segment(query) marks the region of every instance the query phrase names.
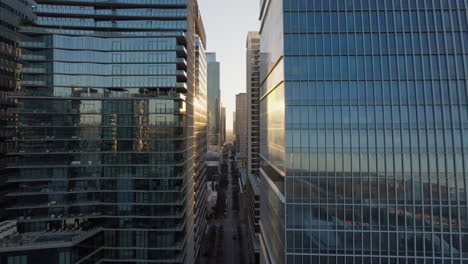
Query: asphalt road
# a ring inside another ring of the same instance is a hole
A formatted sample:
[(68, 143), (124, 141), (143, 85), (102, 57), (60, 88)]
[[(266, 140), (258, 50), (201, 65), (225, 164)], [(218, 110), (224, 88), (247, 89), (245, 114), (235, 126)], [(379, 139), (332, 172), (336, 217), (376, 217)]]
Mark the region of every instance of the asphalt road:
[[(244, 243), (247, 236), (243, 234), (246, 227), (241, 227), (241, 234), (239, 234), (238, 225), (242, 226), (238, 215), (234, 213), (233, 208), (232, 199), (234, 186), (231, 171), (232, 171), (231, 164), (231, 159), (228, 162), (228, 175), (222, 175), (228, 179), (228, 184), (225, 191), (226, 197), (226, 213), (224, 218), (211, 220), (208, 224), (208, 228), (211, 226), (223, 226), (224, 231), (222, 245), (222, 255), (223, 263), (216, 263), (219, 264), (244, 264), (249, 263), (248, 254), (245, 249), (246, 245), (242, 244), (243, 248), (241, 251), (241, 242)], [(203, 264), (208, 263), (210, 256), (206, 256), (208, 257), (199, 259), (198, 264)], [(219, 245), (214, 245), (213, 250), (218, 246)], [(203, 252), (206, 249), (202, 249)]]
[(238, 217), (234, 215), (232, 201), (232, 193), (233, 185), (231, 171), (232, 171), (231, 164), (231, 160), (228, 163), (228, 184), (226, 192), (226, 201), (227, 205), (226, 208), (227, 214), (222, 223), (224, 227), (223, 254), (224, 264), (233, 264), (246, 263), (242, 259), (239, 244), (239, 235), (237, 230), (237, 226), (239, 221)]

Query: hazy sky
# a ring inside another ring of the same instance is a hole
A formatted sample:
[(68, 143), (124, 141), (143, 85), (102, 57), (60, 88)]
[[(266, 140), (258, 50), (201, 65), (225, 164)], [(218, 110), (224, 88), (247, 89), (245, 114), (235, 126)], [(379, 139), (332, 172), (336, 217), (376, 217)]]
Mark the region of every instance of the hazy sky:
[(235, 109), (235, 94), (246, 91), (246, 74), (245, 70), (246, 58), (246, 39), (248, 31), (258, 31), (259, 27), (258, 16), (259, 10), (259, 0), (198, 0), (204, 23), (207, 35), (207, 51), (216, 52), (218, 61), (221, 63), (221, 84), (222, 104), (227, 107), (227, 126), (228, 130), (232, 130), (232, 114)]

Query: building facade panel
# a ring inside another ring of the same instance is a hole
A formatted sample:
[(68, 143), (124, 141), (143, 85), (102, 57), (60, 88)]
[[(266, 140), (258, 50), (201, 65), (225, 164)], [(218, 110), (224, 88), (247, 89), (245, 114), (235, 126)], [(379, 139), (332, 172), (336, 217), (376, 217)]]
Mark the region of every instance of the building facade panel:
[[(75, 260), (92, 263), (104, 263), (149, 261), (193, 263), (198, 250), (196, 243), (204, 229), (205, 212), (203, 192), (197, 192), (197, 180), (204, 181), (206, 144), (206, 63), (204, 57), (205, 35), (196, 1), (188, 0), (154, 1), (113, 1), (105, 4), (92, 1), (55, 2), (38, 0), (34, 10), (38, 17), (21, 30), (29, 37), (23, 42), (21, 92), (11, 97), (18, 101), (17, 121), (8, 125), (19, 129), (13, 139), (18, 145), (18, 150), (10, 153), (17, 158), (7, 167), (14, 172), (10, 180), (17, 187), (10, 195), (19, 199), (9, 208), (18, 222), (19, 237), (41, 232), (47, 237), (51, 231), (64, 235), (55, 237), (58, 244), (74, 240), (99, 227), (105, 239), (90, 255), (83, 254), (76, 256)], [(65, 263), (59, 259), (50, 263)]]
[(235, 129), (236, 145), (236, 158), (240, 158), (246, 162), (242, 167), (246, 167), (247, 163), (246, 164), (248, 151), (247, 149), (248, 145), (248, 114), (249, 116), (248, 108), (247, 93), (241, 93), (236, 95), (236, 113), (235, 111), (236, 117), (235, 121), (236, 123)]
[(207, 66), (205, 50), (203, 43), (200, 39), (197, 39), (195, 51), (196, 61), (195, 74), (197, 75), (195, 83), (195, 98), (194, 102), (195, 110), (194, 126), (196, 143), (194, 146), (195, 150), (195, 207), (194, 215), (195, 219), (195, 238), (194, 242), (196, 250), (195, 252), (198, 254), (207, 225), (207, 216), (208, 212), (207, 205), (208, 196), (206, 188), (208, 177), (207, 171), (206, 158), (208, 151), (208, 120), (207, 111), (208, 107), (207, 100)]
[(247, 72), (246, 76), (248, 120), (247, 121), (247, 174), (244, 193), (246, 202), (246, 210), (248, 217), (249, 230), (255, 256), (256, 263), (261, 263), (260, 230), (259, 220), (260, 202), (259, 173), (260, 163), (259, 159), (260, 143), (260, 102), (259, 98), (260, 94), (260, 36), (258, 32), (249, 32), (247, 36), (246, 47), (246, 66)]
[(260, 103), (260, 167), (259, 172), (261, 201), (260, 210), (260, 230), (264, 263), (284, 263), (285, 255), (285, 207), (284, 190), (285, 176), (284, 163), (285, 155), (284, 134), (285, 110), (284, 87), (283, 14), (283, 0), (262, 0), (261, 4), (260, 57), (260, 93), (259, 97)]
[(14, 136), (16, 130), (12, 128), (7, 128), (9, 122), (14, 121), (17, 102), (8, 96), (20, 89), (20, 73), (21, 63), (19, 59), (21, 54), (21, 50), (18, 44), (22, 40), (22, 35), (17, 30), (24, 21), (33, 17), (31, 5), (29, 1), (4, 0), (0, 4), (0, 128), (0, 191), (0, 221), (6, 220), (8, 216), (6, 209), (10, 203), (15, 199), (5, 195), (13, 188), (12, 184), (7, 182), (7, 178), (11, 171), (6, 168), (7, 164), (12, 161), (12, 157), (6, 154), (12, 151), (16, 148), (16, 144), (8, 139)]
[(248, 174), (258, 176), (259, 163), (260, 137), (260, 104), (259, 106), (260, 86), (260, 37), (258, 32), (249, 32), (247, 39), (247, 57), (246, 55), (247, 63), (246, 67), (247, 69), (247, 87), (248, 107), (249, 111), (248, 118)]
[(221, 125), (221, 136), (220, 143), (223, 147), (227, 140), (226, 135), (226, 107), (221, 106), (221, 120), (220, 118)]
[(207, 53), (208, 73), (208, 115), (209, 137), (208, 141), (209, 143), (209, 147), (211, 151), (219, 151), (222, 145), (221, 140), (221, 101), (220, 78), (220, 62), (218, 62), (216, 57), (216, 53), (210, 52)]
[[(285, 258), (278, 263), (463, 263), (468, 260), (466, 244), (467, 239), (466, 144), (466, 98), (467, 80), (466, 31), (468, 27), (466, 1), (307, 1), (285, 0), (281, 3), (284, 26), (284, 140)], [(270, 55), (266, 42), (270, 31), (278, 30), (264, 22), (262, 32), (262, 51)], [(263, 82), (262, 92), (266, 93), (275, 86), (268, 84), (268, 78), (274, 77), (271, 73)], [(265, 7), (266, 20), (273, 11), (275, 0)], [(269, 173), (265, 169), (267, 175), (281, 175), (282, 169)], [(264, 147), (270, 144), (270, 139), (265, 137)], [(268, 108), (261, 106), (262, 114)]]

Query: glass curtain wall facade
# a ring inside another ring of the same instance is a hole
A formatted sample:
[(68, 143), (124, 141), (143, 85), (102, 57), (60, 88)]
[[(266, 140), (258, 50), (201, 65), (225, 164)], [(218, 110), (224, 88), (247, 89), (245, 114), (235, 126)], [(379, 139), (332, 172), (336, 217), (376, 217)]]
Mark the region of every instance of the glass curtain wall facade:
[[(466, 144), (468, 122), (467, 101), (467, 42), (468, 37), (467, 2), (459, 0), (444, 1), (438, 0), (400, 1), (334, 0), (330, 1), (272, 0), (264, 8), (261, 46), (262, 58), (261, 129), (262, 181), (262, 201), (261, 224), (268, 249), (276, 263), (464, 263), (468, 260), (467, 197)], [(284, 123), (276, 119), (274, 114), (283, 111)], [(275, 108), (282, 103), (282, 109)]]
[(194, 107), (194, 125), (195, 139), (196, 141), (194, 145), (195, 153), (195, 209), (194, 213), (195, 219), (195, 237), (194, 241), (197, 254), (198, 253), (205, 233), (207, 222), (207, 193), (206, 189), (207, 179), (207, 174), (206, 157), (208, 150), (208, 121), (207, 110), (208, 106), (207, 101), (207, 66), (205, 50), (202, 41), (198, 38), (195, 44), (195, 60), (196, 64), (195, 68)]
[(284, 188), (286, 177), (284, 166), (285, 162), (285, 125), (284, 70), (283, 29), (283, 0), (261, 0), (260, 57), (260, 151), (259, 155), (260, 161), (259, 178), (260, 184), (260, 229), (262, 253), (264, 263), (285, 263), (285, 192)]
[[(199, 221), (194, 216), (198, 214), (202, 220), (204, 202), (195, 197), (195, 181), (203, 178), (203, 147), (195, 149), (196, 143), (202, 146), (206, 136), (203, 132), (206, 121), (204, 116), (205, 93), (197, 91), (204, 67), (195, 50), (200, 46), (205, 46), (205, 35), (196, 0), (120, 0), (108, 2), (79, 0), (67, 1), (38, 0), (34, 11), (38, 17), (28, 26), (21, 29), (29, 38), (21, 44), (23, 48), (22, 90), (15, 98), (18, 102), (18, 121), (11, 124), (18, 132), (14, 139), (18, 145), (15, 162), (8, 167), (16, 172), (10, 181), (16, 184), (16, 190), (9, 195), (19, 198), (9, 209), (17, 217), (19, 233), (80, 231), (100, 229), (105, 240), (86, 256), (78, 250), (72, 252), (72, 263), (111, 263), (160, 262), (193, 263), (197, 252), (194, 240)], [(66, 236), (55, 238), (73, 239)], [(203, 203), (197, 211), (197, 205)]]
[(220, 141), (221, 132), (221, 128), (220, 119), (221, 104), (220, 77), (220, 64), (216, 58), (216, 53), (211, 52), (207, 53), (208, 71), (208, 134), (208, 143), (211, 151), (217, 151), (221, 146)]
[(15, 149), (15, 142), (9, 140), (14, 134), (16, 130), (7, 127), (10, 122), (15, 120), (15, 113), (17, 104), (14, 100), (7, 97), (20, 89), (20, 73), (21, 65), (19, 59), (21, 52), (18, 44), (22, 37), (18, 30), (21, 23), (33, 17), (31, 5), (28, 1), (8, 0), (3, 0), (0, 3), (0, 221), (7, 219), (7, 211), (6, 209), (13, 198), (5, 196), (12, 187), (12, 184), (7, 182), (10, 171), (5, 167), (13, 158), (7, 154)]
[(221, 117), (220, 121), (221, 129), (220, 135), (221, 133), (220, 141), (220, 145), (223, 146), (226, 142), (226, 107), (222, 106), (221, 109)]
[(236, 110), (235, 115), (236, 113), (235, 124), (236, 122), (234, 133), (235, 133), (236, 159), (238, 160), (242, 160), (242, 165), (239, 167), (246, 167), (247, 165), (248, 131), (248, 119), (249, 111), (248, 106), (247, 93), (240, 93), (236, 95)]

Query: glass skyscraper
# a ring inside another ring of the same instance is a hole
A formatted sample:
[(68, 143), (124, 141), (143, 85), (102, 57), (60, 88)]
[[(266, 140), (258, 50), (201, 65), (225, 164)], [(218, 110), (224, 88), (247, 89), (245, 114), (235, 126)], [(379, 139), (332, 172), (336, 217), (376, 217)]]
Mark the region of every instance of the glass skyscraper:
[(223, 146), (226, 142), (226, 107), (222, 106), (221, 109), (221, 113), (220, 124), (221, 128), (220, 135), (221, 133), (220, 140), (220, 146)]
[(259, 128), (260, 123), (259, 116), (259, 97), (260, 53), (260, 37), (258, 32), (249, 32), (247, 36), (246, 47), (247, 51), (246, 54), (246, 77), (246, 81), (248, 108), (248, 139), (247, 156), (248, 162), (247, 171), (248, 175), (253, 175), (258, 176), (259, 162), (259, 157), (258, 159), (260, 135)]
[(468, 126), (467, 89), (468, 64), (467, 47), (468, 35), (467, 2), (463, 0), (414, 0), (410, 1), (388, 0), (262, 0), (261, 5), (261, 92), (260, 96), (261, 144), (261, 234), (271, 263), (314, 263), (318, 264), (347, 263), (383, 264), (398, 263), (468, 263), (467, 150)]
[(206, 61), (204, 55), (205, 35), (196, 0), (116, 0), (110, 1), (78, 0), (60, 1), (38, 0), (34, 11), (38, 17), (21, 29), (29, 38), (21, 43), (23, 63), (21, 89), (13, 98), (18, 102), (17, 119), (9, 125), (17, 131), (12, 141), (17, 142), (16, 161), (8, 165), (13, 172), (8, 180), (17, 186), (10, 195), (18, 201), (9, 207), (17, 222), (17, 232), (0, 242), (0, 263), (51, 263), (193, 263), (197, 254), (199, 237), (204, 231), (206, 211), (203, 182), (205, 178), (204, 157), (206, 150)]
[(194, 243), (196, 251), (197, 255), (201, 246), (207, 223), (207, 192), (206, 188), (207, 180), (207, 173), (206, 158), (208, 150), (208, 118), (207, 111), (208, 107), (207, 98), (207, 67), (205, 50), (203, 42), (200, 38), (197, 38), (195, 45), (195, 65), (194, 106), (194, 141), (193, 145), (194, 151), (194, 161), (195, 165), (194, 169), (195, 175), (194, 181), (195, 185), (195, 209), (194, 211), (195, 223)]
[(208, 141), (209, 147), (211, 151), (215, 151), (219, 150), (222, 145), (221, 142), (221, 101), (220, 78), (220, 62), (217, 61), (216, 57), (216, 53), (210, 51), (207, 55), (207, 62), (208, 68), (207, 67), (208, 102)]
[(8, 124), (15, 119), (15, 113), (17, 105), (16, 100), (8, 97), (20, 87), (20, 72), (21, 64), (19, 60), (20, 52), (18, 45), (22, 36), (18, 31), (20, 25), (33, 17), (31, 6), (33, 3), (25, 0), (2, 0), (0, 3), (0, 220), (6, 220), (8, 214), (6, 209), (14, 198), (6, 195), (14, 186), (8, 182), (7, 175), (11, 172), (6, 167), (8, 163), (12, 161), (13, 157), (6, 154), (15, 149), (15, 141), (8, 140), (15, 134), (15, 128), (7, 128)]

